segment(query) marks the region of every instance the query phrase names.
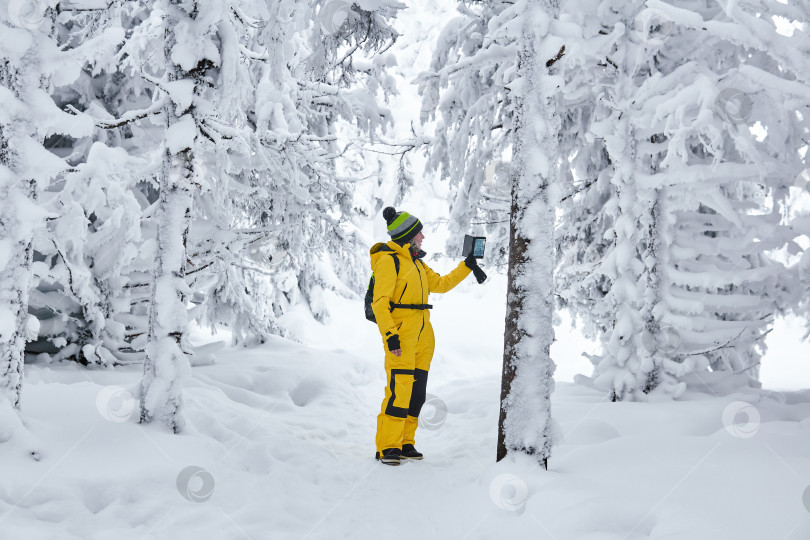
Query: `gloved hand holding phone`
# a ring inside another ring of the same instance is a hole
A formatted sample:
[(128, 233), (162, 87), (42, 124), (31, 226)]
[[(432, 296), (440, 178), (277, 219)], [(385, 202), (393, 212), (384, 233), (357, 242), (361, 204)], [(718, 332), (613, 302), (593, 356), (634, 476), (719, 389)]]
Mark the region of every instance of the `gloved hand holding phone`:
[(466, 257), (464, 261), (466, 266), (471, 269), (478, 283), (481, 284), (487, 279), (487, 276), (483, 270), (477, 265), (477, 260), (472, 253)]

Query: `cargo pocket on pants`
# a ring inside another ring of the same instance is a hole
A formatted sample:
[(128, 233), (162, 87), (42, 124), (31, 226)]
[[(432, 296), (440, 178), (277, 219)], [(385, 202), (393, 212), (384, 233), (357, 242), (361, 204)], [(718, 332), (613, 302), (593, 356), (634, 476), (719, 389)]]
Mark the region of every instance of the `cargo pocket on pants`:
[(385, 414), (394, 417), (403, 418), (407, 418), (410, 402), (412, 389), (414, 381), (414, 370), (400, 369), (392, 369), (390, 376), (389, 386), (391, 394), (386, 407)]

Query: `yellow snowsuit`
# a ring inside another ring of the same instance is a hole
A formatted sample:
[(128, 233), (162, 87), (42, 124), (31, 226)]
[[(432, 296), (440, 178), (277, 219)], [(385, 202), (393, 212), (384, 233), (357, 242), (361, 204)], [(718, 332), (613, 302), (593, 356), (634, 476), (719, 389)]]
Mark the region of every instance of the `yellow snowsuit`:
[[(411, 256), (409, 243), (402, 246), (390, 241), (386, 244), (379, 243), (371, 248), (371, 264), (375, 280), (372, 307), (383, 341), (387, 379), (385, 393), (377, 423), (376, 446), (377, 452), (390, 448), (401, 448), (403, 444), (413, 444), (420, 411), (426, 399), (427, 377), (435, 346), (434, 334), (430, 320), (430, 312), (426, 309), (391, 308), (390, 304), (423, 305), (428, 303), (429, 292), (442, 293), (449, 291), (462, 281), (472, 271), (462, 262), (446, 276), (439, 276), (422, 261)], [(387, 338), (398, 333), (401, 349), (401, 356), (397, 357), (388, 349)], [(399, 269), (398, 274), (392, 257), (399, 258)]]

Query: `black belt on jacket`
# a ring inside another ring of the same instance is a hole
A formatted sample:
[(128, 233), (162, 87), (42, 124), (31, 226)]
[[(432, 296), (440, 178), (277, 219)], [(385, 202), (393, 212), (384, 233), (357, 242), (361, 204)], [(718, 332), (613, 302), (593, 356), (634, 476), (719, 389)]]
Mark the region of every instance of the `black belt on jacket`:
[(391, 310), (396, 309), (407, 309), (424, 310), (431, 309), (434, 307), (430, 304), (400, 304), (390, 303)]

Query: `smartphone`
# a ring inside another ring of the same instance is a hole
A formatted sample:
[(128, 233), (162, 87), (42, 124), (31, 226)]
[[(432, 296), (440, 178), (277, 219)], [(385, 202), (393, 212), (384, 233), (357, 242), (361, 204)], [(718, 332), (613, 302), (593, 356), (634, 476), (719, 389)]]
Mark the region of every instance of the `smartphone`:
[(481, 259), (484, 257), (486, 241), (486, 237), (477, 237), (469, 235), (465, 235), (464, 239), (462, 256), (465, 258), (471, 254), (475, 259)]

